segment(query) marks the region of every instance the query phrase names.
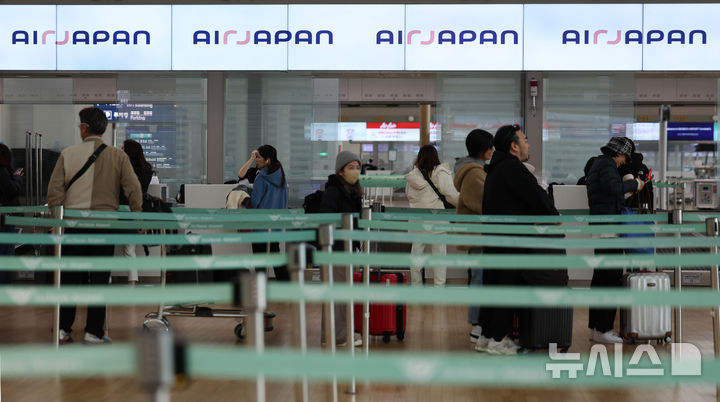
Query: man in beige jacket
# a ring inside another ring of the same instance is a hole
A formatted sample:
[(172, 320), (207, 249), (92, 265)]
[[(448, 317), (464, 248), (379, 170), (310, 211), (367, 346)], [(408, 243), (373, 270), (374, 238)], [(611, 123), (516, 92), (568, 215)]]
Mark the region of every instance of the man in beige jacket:
[[(468, 152), (468, 156), (457, 160), (454, 168), (455, 174), (454, 184), (459, 193), (459, 198), (457, 206), (457, 214), (482, 214), (482, 208), (486, 173), (484, 169), (485, 163), (490, 160), (493, 152), (493, 135), (486, 131), (481, 129), (474, 129), (466, 136), (466, 148)], [(470, 340), (474, 345), (481, 333), (479, 322), (480, 306), (470, 306), (468, 310), (468, 321), (472, 326), (470, 334)], [(470, 286), (480, 286), (482, 282), (482, 268), (470, 269)], [(469, 249), (469, 254), (482, 254), (482, 248), (467, 248), (463, 249)]]
[[(120, 190), (124, 190), (132, 211), (137, 212), (142, 211), (142, 190), (126, 153), (117, 148), (108, 146), (99, 153), (95, 161), (89, 167), (74, 183), (70, 184), (71, 180), (82, 168), (97, 149), (103, 144), (102, 137), (107, 127), (108, 122), (104, 112), (98, 108), (85, 108), (79, 112), (80, 121), (79, 128), (83, 142), (69, 147), (63, 150), (54, 168), (48, 187), (48, 204), (51, 214), (59, 204), (68, 209), (114, 211), (118, 210)], [(84, 338), (84, 343), (108, 343), (112, 341), (104, 333), (106, 310), (105, 306), (89, 306)], [(61, 284), (80, 284), (105, 285), (109, 283), (110, 272), (92, 271), (88, 272), (62, 272)], [(113, 256), (114, 244), (93, 246), (77, 245), (68, 245), (63, 247), (62, 252), (63, 256)], [(65, 306), (60, 309), (60, 330), (58, 336), (61, 343), (69, 343), (73, 340), (70, 335), (75, 317), (76, 306)], [(84, 233), (91, 236), (99, 231), (68, 228), (65, 233)]]

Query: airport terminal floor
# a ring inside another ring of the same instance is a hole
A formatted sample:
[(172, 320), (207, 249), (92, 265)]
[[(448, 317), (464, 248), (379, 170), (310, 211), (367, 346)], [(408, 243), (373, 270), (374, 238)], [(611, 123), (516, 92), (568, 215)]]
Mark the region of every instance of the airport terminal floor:
[[(357, 396), (344, 394), (345, 384), (339, 384), (339, 401), (420, 401), (424, 402), (445, 401), (459, 402), (470, 401), (663, 401), (715, 401), (715, 387), (710, 385), (652, 386), (610, 389), (577, 387), (565, 388), (504, 388), (445, 385), (428, 386), (399, 384), (372, 384), (367, 387), (359, 380)], [(408, 326), (405, 340), (385, 344), (376, 336), (371, 345), (373, 353), (391, 351), (435, 351), (473, 353), (476, 359), (507, 359), (503, 356), (491, 356), (472, 351), (468, 340), (469, 326), (466, 322), (467, 309), (459, 306), (409, 306), (408, 311)], [(135, 378), (100, 377), (88, 379), (47, 378), (2, 381), (2, 400), (24, 402), (47, 401), (80, 401), (103, 400), (108, 402), (145, 401), (148, 397)], [(52, 308), (4, 308), (0, 309), (0, 320), (3, 324), (0, 340), (3, 344), (49, 343)], [(221, 380), (191, 379), (188, 384), (172, 389), (172, 401), (246, 401), (254, 388), (254, 382)], [(232, 330), (235, 323), (234, 319), (218, 319), (177, 317), (169, 319), (177, 334), (188, 341), (243, 346), (236, 343)], [(156, 308), (152, 306), (110, 307), (109, 315), (111, 321), (109, 335), (117, 342), (132, 340), (146, 313)], [(684, 318), (685, 341), (697, 345), (705, 357), (712, 356), (712, 334), (710, 312), (706, 310), (686, 310)], [(292, 345), (290, 322), (287, 318), (291, 313), (290, 304), (270, 304), (270, 309), (276, 313), (275, 329), (265, 336), (267, 347)], [(587, 308), (576, 308), (573, 326), (573, 344), (569, 351), (587, 353), (593, 344), (588, 341)], [(308, 305), (308, 348), (320, 348), (320, 310), (318, 305)], [(267, 401), (289, 401), (294, 399), (293, 383), (269, 381), (267, 385)], [(328, 386), (322, 383), (310, 383), (310, 401), (327, 401)], [(626, 344), (623, 352), (630, 355), (636, 346)], [(658, 348), (660, 354), (667, 352), (668, 346), (664, 345)], [(82, 325), (75, 324), (74, 333), (82, 332)], [(83, 316), (79, 314), (77, 322), (84, 322)]]

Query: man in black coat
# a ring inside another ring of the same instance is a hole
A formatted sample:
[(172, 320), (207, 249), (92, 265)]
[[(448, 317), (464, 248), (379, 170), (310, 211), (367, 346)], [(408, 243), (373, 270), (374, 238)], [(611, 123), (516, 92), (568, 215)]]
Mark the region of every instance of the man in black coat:
[[(529, 144), (523, 131), (516, 125), (509, 125), (499, 128), (494, 139), (495, 152), (489, 164), (484, 167), (487, 173), (483, 198), (483, 213), (490, 215), (559, 215), (547, 193), (538, 183), (536, 178), (523, 163), (529, 159)], [(517, 354), (521, 348), (506, 336), (511, 331), (516, 308), (501, 308), (491, 307), (481, 309), (482, 335), (476, 344), (476, 350), (496, 354)], [(521, 284), (550, 285), (567, 285), (567, 270), (535, 270), (509, 269), (500, 270), (485, 269), (483, 285), (502, 285), (509, 286)], [(537, 253), (541, 250), (516, 248), (487, 247), (484, 252), (490, 254), (516, 254)]]

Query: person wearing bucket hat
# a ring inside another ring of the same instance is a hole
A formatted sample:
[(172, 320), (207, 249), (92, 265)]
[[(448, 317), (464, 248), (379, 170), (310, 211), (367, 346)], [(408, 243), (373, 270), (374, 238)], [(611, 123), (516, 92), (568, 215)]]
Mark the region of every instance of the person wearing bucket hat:
[[(352, 152), (346, 150), (338, 153), (335, 163), (335, 173), (329, 176), (322, 195), (318, 212), (323, 213), (359, 213), (362, 208), (363, 191), (359, 181), (361, 169), (361, 159)], [(360, 336), (353, 338), (354, 334), (347, 334), (346, 327), (347, 314), (345, 303), (335, 303), (335, 337), (337, 345), (345, 345), (349, 337), (356, 347), (362, 345)], [(333, 268), (333, 278), (336, 283), (345, 283), (347, 279), (347, 268), (336, 264)], [(342, 241), (336, 241), (332, 249), (336, 251), (344, 251), (344, 245)], [(321, 342), (325, 343), (324, 330), (321, 330)], [(325, 321), (321, 321), (322, 329), (325, 325)]]
[[(624, 194), (628, 192), (633, 193), (642, 189), (645, 183), (640, 178), (623, 181), (618, 168), (628, 162), (632, 153), (633, 145), (631, 141), (624, 137), (612, 137), (608, 143), (601, 148), (602, 155), (598, 156), (587, 174), (586, 182), (588, 201), (591, 215), (609, 215), (620, 214), (625, 202)], [(590, 340), (599, 343), (622, 343), (622, 339), (613, 329), (616, 312), (616, 308), (590, 308), (589, 313), (589, 320)], [(591, 288), (620, 287), (623, 271), (620, 267), (619, 269), (595, 269), (592, 276)], [(623, 254), (623, 249), (596, 249), (594, 254)]]

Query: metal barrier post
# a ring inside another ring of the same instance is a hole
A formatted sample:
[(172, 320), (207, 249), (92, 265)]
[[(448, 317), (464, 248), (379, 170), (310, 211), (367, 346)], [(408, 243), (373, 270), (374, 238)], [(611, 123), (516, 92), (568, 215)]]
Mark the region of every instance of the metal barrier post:
[[(673, 342), (678, 343), (682, 342), (682, 306), (678, 306), (673, 309)], [(669, 211), (668, 222), (672, 224), (683, 224), (683, 211), (677, 209), (670, 212)], [(674, 275), (675, 287), (678, 292), (682, 290), (682, 266), (677, 266), (674, 270)], [(676, 247), (674, 252), (678, 255), (682, 254), (681, 247)], [(673, 237), (681, 237), (681, 233), (676, 233)]]
[[(335, 320), (334, 301), (330, 301), (322, 305), (322, 318), (324, 325), (324, 335), (326, 348), (328, 346), (333, 357), (336, 353)], [(318, 226), (318, 242), (322, 251), (331, 252), (334, 241), (334, 226), (330, 224), (323, 224)], [(332, 265), (321, 265), (321, 280), (325, 285), (333, 286), (333, 269)], [(337, 379), (333, 378), (331, 391), (332, 401), (338, 401), (337, 384)]]
[(148, 394), (150, 401), (157, 402), (170, 402), (171, 388), (174, 382), (175, 366), (173, 335), (171, 331), (155, 330), (150, 331), (143, 331), (140, 336), (138, 352), (139, 374), (139, 382)]
[[(346, 323), (346, 332), (347, 346), (351, 357), (355, 357), (355, 352), (354, 337), (355, 333), (354, 322), (354, 300), (349, 300), (347, 304), (346, 313), (347, 322)], [(354, 228), (353, 214), (342, 214), (342, 229), (352, 231)], [(347, 265), (347, 282), (349, 286), (354, 286), (354, 272), (353, 265)], [(351, 394), (356, 394), (356, 382), (354, 377), (353, 377), (347, 390), (346, 393)], [(352, 253), (353, 249), (353, 244), (352, 240), (345, 240), (344, 248), (346, 253)]]
[(32, 133), (26, 130), (25, 160), (25, 205), (34, 205), (32, 201), (32, 187), (31, 183), (32, 177)]
[(37, 205), (43, 204), (42, 195), (42, 138), (42, 134), (35, 132), (36, 139), (35, 160), (35, 175), (36, 173), (35, 181), (37, 202), (36, 206)]
[[(290, 272), (291, 280), (295, 282), (301, 287), (304, 283), (304, 279), (305, 269), (307, 265), (307, 247), (306, 243), (300, 243), (298, 244), (289, 244), (287, 252), (288, 254), (288, 268)], [(297, 314), (294, 319), (293, 328), (293, 333), (295, 345), (304, 355), (307, 351), (307, 334), (306, 305), (304, 300), (297, 302)], [(303, 377), (302, 381), (296, 383), (295, 390), (295, 401), (309, 402), (309, 393), (307, 377)]]
[[(240, 294), (241, 304), (248, 312), (251, 318), (248, 323), (248, 347), (254, 347), (258, 355), (263, 354), (264, 348), (264, 324), (263, 313), (266, 308), (266, 295), (267, 291), (266, 282), (266, 274), (263, 272), (251, 272), (245, 271), (240, 273)], [(258, 374), (256, 378), (256, 402), (264, 402), (266, 399), (265, 386), (265, 378), (263, 374)]]
[[(54, 309), (53, 332), (54, 339), (53, 344), (57, 347), (59, 347), (60, 304), (57, 304)], [(60, 205), (55, 207), (53, 212), (54, 218), (62, 220), (64, 215), (64, 206)], [(59, 290), (61, 282), (61, 272), (59, 268), (54, 271), (54, 285)], [(62, 245), (58, 243), (54, 245), (54, 256), (57, 258), (61, 258), (62, 254)], [(62, 235), (64, 232), (62, 225), (57, 227), (53, 228), (53, 233), (57, 235)]]
[[(369, 300), (365, 300), (363, 304), (363, 323), (362, 334), (363, 350), (365, 355), (369, 356), (369, 344), (370, 312), (370, 305)], [(365, 264), (363, 272), (363, 285), (369, 288), (370, 280), (370, 266)], [(363, 208), (361, 212), (361, 218), (364, 220), (372, 220), (372, 208)], [(363, 249), (364, 253), (369, 254), (371, 245), (369, 239), (363, 243)], [(366, 231), (370, 230), (368, 227)]]
[[(720, 305), (713, 307), (712, 315), (713, 319), (713, 339), (714, 353), (716, 360), (720, 355)], [(719, 234), (719, 227), (718, 218), (706, 218), (706, 236), (717, 237)], [(712, 289), (717, 292), (720, 292), (720, 268), (718, 264), (715, 264), (711, 269), (711, 281)], [(716, 386), (716, 397), (720, 397), (720, 386)], [(718, 247), (716, 246), (711, 249), (717, 255), (718, 253)]]

